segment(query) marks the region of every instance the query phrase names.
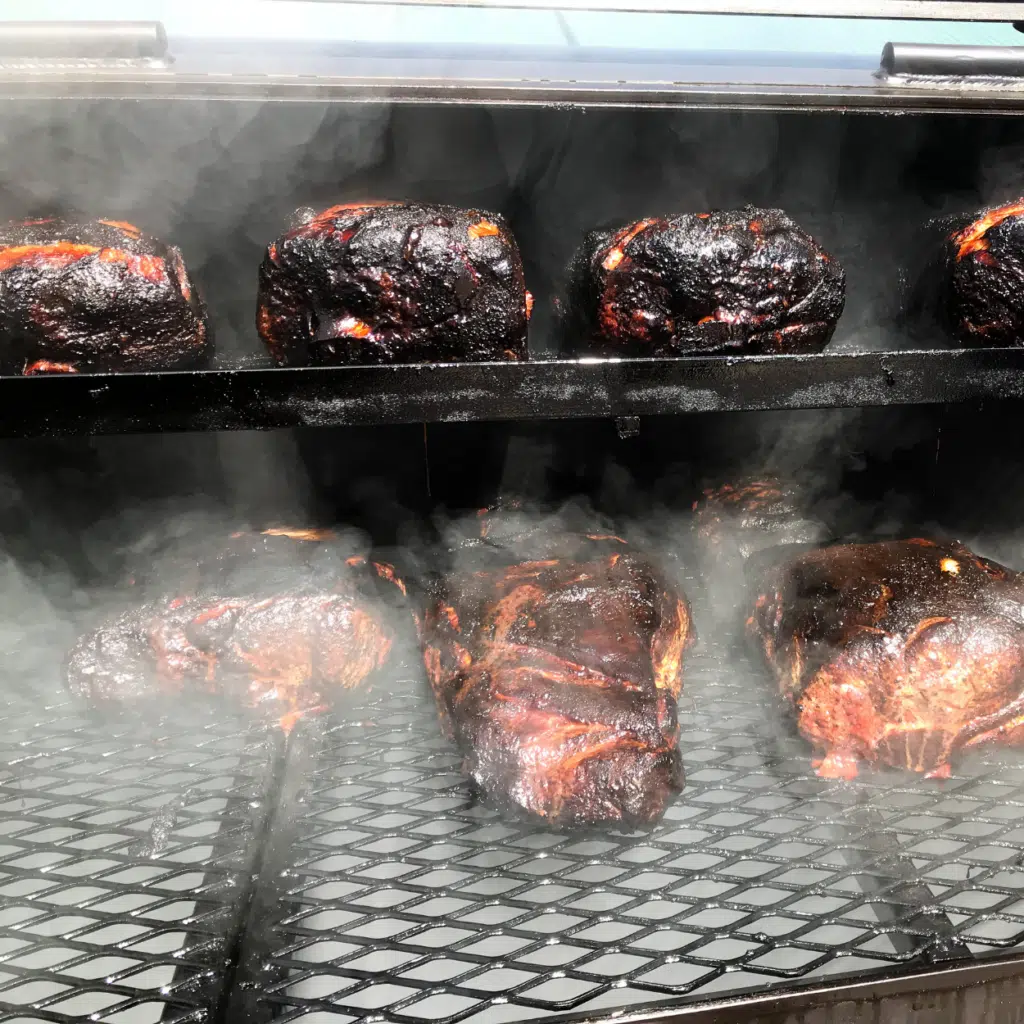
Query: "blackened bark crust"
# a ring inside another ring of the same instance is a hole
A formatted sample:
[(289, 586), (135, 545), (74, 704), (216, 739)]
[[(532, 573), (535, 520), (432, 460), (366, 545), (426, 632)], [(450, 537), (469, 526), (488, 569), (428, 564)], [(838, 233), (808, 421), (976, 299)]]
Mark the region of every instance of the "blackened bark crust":
[(339, 205), (318, 213), (298, 212), (298, 225), (269, 245), (260, 269), (257, 328), (275, 360), (282, 365), (378, 364), (399, 362), (513, 360), (527, 358), (528, 300), (519, 250), (502, 216), (477, 210), (413, 203)]
[(717, 353), (803, 353), (820, 351), (830, 340), (845, 303), (845, 274), (839, 263), (780, 210), (746, 209), (645, 219), (615, 231), (591, 231), (571, 261), (568, 273), (566, 332), (568, 348), (574, 352), (613, 356), (663, 356)]
[(196, 367), (209, 355), (209, 332), (204, 305), (188, 275), (179, 251), (121, 221), (71, 221), (52, 218), (6, 224), (0, 230), (0, 368), (4, 374), (71, 372), (137, 371)]
[(444, 726), (463, 753), (465, 771), (489, 802), (505, 810), (537, 817), (554, 826), (572, 826), (602, 822), (644, 823), (656, 820), (683, 783), (675, 704), (681, 688), (681, 660), (694, 635), (685, 598), (645, 560), (617, 537), (554, 535), (529, 538), (528, 547), (538, 558), (519, 562), (507, 551), (482, 545), (460, 570), (444, 578), (428, 606), (423, 627), (425, 660)]
[(923, 226), (913, 243), (904, 281), (903, 324), (910, 334), (925, 343), (934, 344), (946, 338), (964, 346), (1024, 346), (1024, 198), (1002, 206), (935, 219)]

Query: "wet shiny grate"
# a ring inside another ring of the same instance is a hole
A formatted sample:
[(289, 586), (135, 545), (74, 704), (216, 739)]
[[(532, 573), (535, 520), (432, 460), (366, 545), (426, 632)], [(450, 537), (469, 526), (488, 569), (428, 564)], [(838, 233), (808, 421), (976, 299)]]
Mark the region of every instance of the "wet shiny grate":
[(475, 802), (459, 772), (458, 758), (439, 732), (431, 698), (422, 683), (403, 684), (356, 709), (352, 720), (294, 736), (284, 787), (285, 798), (273, 828), (253, 927), (247, 935), (242, 975), (254, 983), (236, 991), (236, 1012), (313, 1024), (343, 1024), (358, 1019), (496, 1024), (560, 1013), (591, 1014), (674, 1001), (684, 1003), (879, 971), (913, 970), (1024, 945), (1024, 753), (1001, 752), (963, 762), (951, 780), (927, 780), (896, 772), (867, 772), (855, 783), (820, 780), (810, 770), (809, 751), (778, 710), (759, 672), (707, 650), (690, 662), (681, 710), (687, 787), (658, 826), (646, 832), (555, 832), (503, 819)]
[(92, 717), (69, 704), (53, 707), (41, 701), (6, 705), (0, 737), (0, 1021), (62, 1022), (86, 1018), (111, 1024), (135, 1024), (208, 1019), (224, 999), (228, 960), (237, 940), (272, 777), (276, 739), (261, 729), (250, 729), (215, 714), (147, 724), (131, 718)]

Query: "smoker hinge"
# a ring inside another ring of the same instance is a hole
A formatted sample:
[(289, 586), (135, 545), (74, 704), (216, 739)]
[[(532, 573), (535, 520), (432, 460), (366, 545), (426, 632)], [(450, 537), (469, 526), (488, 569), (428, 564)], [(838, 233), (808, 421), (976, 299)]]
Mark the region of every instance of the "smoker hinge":
[(0, 22), (0, 60), (6, 63), (11, 59), (68, 60), (165, 61), (169, 58), (166, 32), (159, 21), (59, 21), (51, 22), (29, 21)]

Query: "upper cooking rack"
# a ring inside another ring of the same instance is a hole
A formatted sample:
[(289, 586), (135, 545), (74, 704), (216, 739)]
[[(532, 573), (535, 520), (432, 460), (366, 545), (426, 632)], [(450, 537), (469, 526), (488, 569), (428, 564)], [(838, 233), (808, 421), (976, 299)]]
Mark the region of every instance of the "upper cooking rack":
[(870, 353), (652, 359), (535, 360), (521, 363), (478, 363), (306, 368), (266, 368), (112, 374), (0, 377), (0, 436), (18, 437), (387, 424), (614, 417), (624, 435), (634, 433), (638, 417), (683, 413), (965, 402), (1024, 397), (1024, 349), (972, 349)]

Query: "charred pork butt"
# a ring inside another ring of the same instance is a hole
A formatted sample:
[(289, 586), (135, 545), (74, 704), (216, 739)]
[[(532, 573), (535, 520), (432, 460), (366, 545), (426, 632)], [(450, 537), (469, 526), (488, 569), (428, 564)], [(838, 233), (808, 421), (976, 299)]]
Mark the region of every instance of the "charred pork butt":
[(692, 533), (696, 563), (700, 570), (708, 612), (715, 617), (719, 633), (725, 628), (732, 639), (741, 638), (751, 585), (743, 568), (746, 559), (757, 552), (779, 545), (821, 543), (827, 539), (826, 526), (806, 512), (809, 504), (803, 489), (794, 482), (771, 474), (706, 488), (692, 507)]
[(931, 345), (943, 334), (966, 346), (1024, 346), (1024, 197), (1004, 205), (972, 213), (935, 219), (923, 227), (912, 244), (903, 286), (903, 324), (910, 334)]
[(610, 356), (666, 356), (721, 353), (803, 353), (820, 351), (830, 340), (845, 303), (845, 274), (837, 259), (826, 252), (781, 210), (746, 209), (643, 219), (615, 231), (591, 231), (569, 265), (566, 301), (566, 342), (572, 352)]
[(939, 778), (950, 774), (950, 759), (958, 751), (988, 743), (1024, 744), (1024, 575), (977, 556), (961, 544), (912, 539), (825, 547), (801, 552), (771, 552), (782, 557), (759, 568), (761, 588), (748, 624), (795, 715), (799, 730), (823, 756), (814, 764), (819, 775), (830, 778), (855, 778), (861, 761), (905, 768)]
[(156, 579), (139, 579), (140, 603), (79, 639), (66, 660), (66, 680), (71, 691), (95, 704), (134, 701), (157, 695), (219, 694), (278, 715), (286, 730), (303, 714), (329, 706), (345, 691), (365, 686), (387, 661), (403, 617), (412, 622), (404, 608), (405, 586), (391, 566), (353, 554), (328, 531), (275, 529), (259, 533), (242, 532), (230, 537), (220, 550), (200, 553), (181, 575), (181, 590), (172, 596), (152, 597)]
[(527, 358), (527, 324), (533, 300), (525, 288), (522, 261), (515, 241), (502, 216), (473, 209), (414, 203), (361, 203), (334, 206), (319, 213), (303, 209), (294, 214), (294, 227), (268, 246), (259, 274), (257, 329), (279, 365), (323, 365), (455, 361), (518, 360)]
[(756, 478), (747, 478), (705, 489), (701, 497), (692, 506), (694, 532), (698, 545), (704, 549), (709, 561), (726, 561), (734, 558), (745, 559), (756, 551), (783, 544), (820, 542), (826, 538), (824, 524), (806, 514), (807, 500), (798, 485), (771, 474)]
[(640, 824), (656, 821), (684, 784), (675, 707), (682, 687), (682, 656), (694, 637), (687, 600), (661, 573), (620, 538), (598, 534), (588, 536), (546, 532), (514, 540), (506, 533), (502, 545), (485, 539), (474, 551), (463, 550), (458, 569), (437, 582), (422, 625), (425, 662), (445, 731), (464, 755), (464, 770), (485, 799), (503, 810), (535, 817), (555, 827), (603, 823)]
[(187, 272), (179, 250), (145, 234), (129, 223), (111, 220), (79, 221), (50, 218), (7, 223), (0, 231), (0, 373), (15, 374), (139, 371), (199, 366), (209, 354), (209, 333), (205, 308)]

